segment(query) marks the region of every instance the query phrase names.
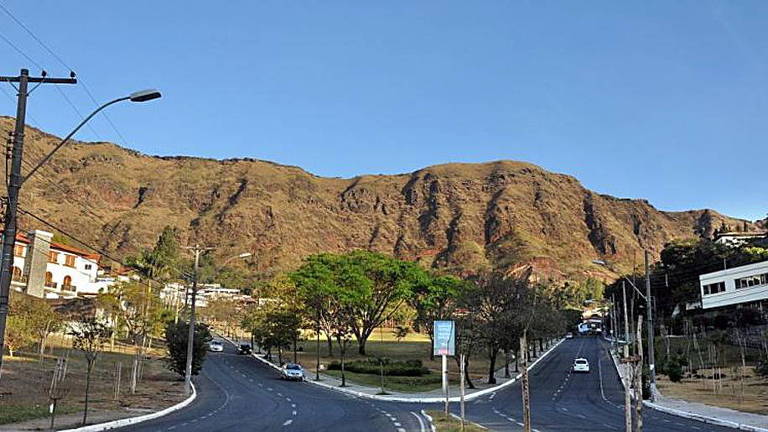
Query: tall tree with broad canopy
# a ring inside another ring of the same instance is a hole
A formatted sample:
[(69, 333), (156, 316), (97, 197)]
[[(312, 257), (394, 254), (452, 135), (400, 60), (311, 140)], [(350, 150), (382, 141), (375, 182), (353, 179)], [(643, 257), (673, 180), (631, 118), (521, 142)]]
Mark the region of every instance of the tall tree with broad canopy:
[(427, 283), (428, 273), (416, 264), (399, 260), (379, 253), (364, 251), (355, 251), (342, 255), (322, 254), (309, 257), (301, 268), (293, 274), (293, 278), (299, 288), (307, 303), (322, 310), (326, 308), (325, 299), (342, 299), (335, 303), (344, 310), (343, 316), (348, 317), (348, 324), (357, 341), (359, 354), (365, 355), (366, 342), (376, 327), (380, 326), (395, 313), (411, 296), (415, 287)]
[(433, 325), (435, 320), (449, 319), (453, 317), (457, 304), (456, 300), (461, 292), (465, 290), (468, 283), (453, 276), (445, 276), (432, 276), (424, 279), (414, 287), (412, 295), (409, 299), (409, 303), (416, 312), (416, 316), (413, 322), (414, 328), (417, 332), (425, 333), (429, 336), (431, 343), (429, 349), (430, 360), (434, 360), (433, 346), (434, 342)]

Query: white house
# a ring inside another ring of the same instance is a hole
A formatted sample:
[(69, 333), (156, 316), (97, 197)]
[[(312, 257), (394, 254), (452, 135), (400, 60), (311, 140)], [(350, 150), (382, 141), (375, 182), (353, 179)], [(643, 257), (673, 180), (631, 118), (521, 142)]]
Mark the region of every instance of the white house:
[(715, 243), (716, 243), (735, 248), (743, 245), (752, 240), (766, 238), (766, 232), (724, 232), (715, 234)]
[(53, 234), (39, 230), (35, 230), (26, 235), (17, 233), (14, 251), (12, 281), (12, 288), (42, 298), (69, 298), (95, 295), (98, 291), (96, 284), (100, 255), (87, 252), (74, 247), (58, 243), (52, 241)]
[(768, 261), (752, 264), (701, 275), (699, 275), (703, 309), (708, 309), (747, 303), (768, 303)]

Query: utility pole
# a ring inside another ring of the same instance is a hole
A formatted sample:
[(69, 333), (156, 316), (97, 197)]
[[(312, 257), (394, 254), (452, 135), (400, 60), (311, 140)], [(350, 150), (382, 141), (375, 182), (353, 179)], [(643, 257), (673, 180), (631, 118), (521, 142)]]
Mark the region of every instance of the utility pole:
[(625, 281), (622, 281), (623, 306), (624, 324), (625, 341), (624, 346), (624, 357), (629, 357), (629, 340), (630, 336), (629, 319), (628, 315), (627, 306), (626, 286)]
[(527, 329), (524, 328), (520, 341), (522, 364), (521, 389), (522, 391), (523, 415), (523, 432), (531, 432), (530, 398), (529, 391), (528, 360), (529, 352), (527, 342)]
[(70, 78), (51, 78), (43, 71), (40, 77), (30, 77), (28, 69), (21, 69), (19, 77), (0, 76), (0, 82), (18, 83), (18, 95), (13, 142), (10, 180), (8, 184), (2, 248), (2, 261), (0, 265), (0, 370), (2, 366), (6, 324), (9, 308), (10, 289), (14, 256), (13, 252), (17, 230), (17, 209), (20, 190), (24, 179), (21, 174), (21, 167), (23, 154), (25, 121), (27, 101), (30, 92), (28, 88), (28, 83), (38, 83), (32, 90), (43, 84), (77, 84), (73, 72)]
[(645, 272), (647, 311), (647, 331), (649, 375), (651, 391), (651, 400), (653, 400), (656, 385), (655, 362), (654, 326), (652, 308), (653, 310), (653, 302), (651, 292), (649, 257), (649, 252), (646, 250), (644, 255), (645, 259)]
[(184, 247), (185, 249), (192, 250), (195, 256), (194, 262), (193, 281), (191, 296), (191, 306), (189, 320), (188, 337), (186, 363), (185, 376), (185, 391), (187, 395), (191, 394), (192, 389), (191, 387), (192, 365), (194, 350), (195, 316), (196, 301), (198, 277), (199, 265), (199, 258), (202, 253), (214, 249), (209, 247), (201, 247), (197, 245), (189, 247)]
[(635, 381), (636, 415), (636, 432), (642, 432), (643, 426), (642, 408), (643, 406), (643, 387), (642, 382), (643, 366), (642, 331), (642, 326), (643, 316), (639, 314), (637, 328), (637, 354), (638, 360), (636, 363)]
[[(632, 407), (630, 389), (632, 385), (632, 380), (631, 382), (629, 371), (625, 370), (626, 378), (623, 378), (624, 384), (625, 408), (625, 420), (626, 432), (632, 432), (632, 416), (631, 409)], [(626, 362), (629, 359), (629, 321), (627, 309), (626, 282), (622, 281), (623, 308), (624, 322), (624, 336), (625, 338), (623, 350), (624, 354), (623, 360)]]

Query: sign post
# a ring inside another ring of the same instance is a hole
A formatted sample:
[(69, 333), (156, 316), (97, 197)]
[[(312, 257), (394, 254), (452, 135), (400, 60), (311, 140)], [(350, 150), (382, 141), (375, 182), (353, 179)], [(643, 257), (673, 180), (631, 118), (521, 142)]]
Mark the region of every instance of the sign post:
[(442, 384), (445, 401), (445, 414), (449, 415), (449, 398), (448, 367), (447, 356), (455, 356), (455, 325), (454, 321), (434, 321), (434, 333), (433, 338), (434, 340), (433, 353), (442, 357)]

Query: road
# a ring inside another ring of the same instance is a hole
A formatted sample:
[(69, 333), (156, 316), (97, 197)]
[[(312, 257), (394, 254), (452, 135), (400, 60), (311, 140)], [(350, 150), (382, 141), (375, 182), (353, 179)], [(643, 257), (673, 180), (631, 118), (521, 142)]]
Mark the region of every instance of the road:
[(321, 388), (308, 383), (281, 381), (276, 371), (250, 356), (237, 355), (231, 345), (226, 344), (224, 353), (209, 353), (200, 376), (194, 378), (199, 396), (188, 407), (158, 419), (119, 429), (123, 431), (159, 432), (164, 431), (202, 432), (219, 431), (359, 431), (426, 432), (426, 419), (421, 416), (417, 405), (398, 405), (390, 403), (375, 403), (357, 398), (335, 391)]
[[(155, 420), (120, 429), (124, 431), (324, 431), (360, 431), (425, 432), (429, 427), (420, 409), (443, 409), (439, 404), (429, 405), (375, 401), (355, 397), (307, 383), (281, 381), (276, 371), (251, 357), (237, 355), (231, 345), (227, 344), (224, 353), (209, 353), (202, 374), (195, 379), (199, 397), (187, 408)], [(552, 431), (620, 431), (624, 428), (623, 405), (623, 390), (604, 341), (596, 337), (580, 337), (565, 341), (531, 370), (531, 398), (533, 427), (539, 432)], [(518, 383), (467, 404), (467, 418), (494, 431), (520, 431), (522, 414), (520, 388)], [(644, 431), (659, 432), (706, 431), (729, 432), (733, 430), (644, 409)], [(570, 365), (577, 356), (589, 359), (592, 371), (588, 374), (572, 374)], [(458, 414), (458, 403), (451, 406)]]
[[(624, 431), (623, 390), (619, 378), (608, 352), (608, 346), (602, 339), (595, 337), (578, 337), (565, 341), (535, 367), (530, 374), (531, 383), (530, 388), (533, 427), (540, 431), (588, 431)], [(520, 386), (516, 384), (496, 393), (469, 403), (467, 407), (468, 419), (497, 431), (519, 431), (522, 415)], [(732, 429), (710, 425), (643, 408), (644, 431), (659, 432), (705, 431), (732, 432)], [(571, 369), (573, 360), (578, 357), (588, 358), (592, 371), (587, 374), (572, 374)]]

